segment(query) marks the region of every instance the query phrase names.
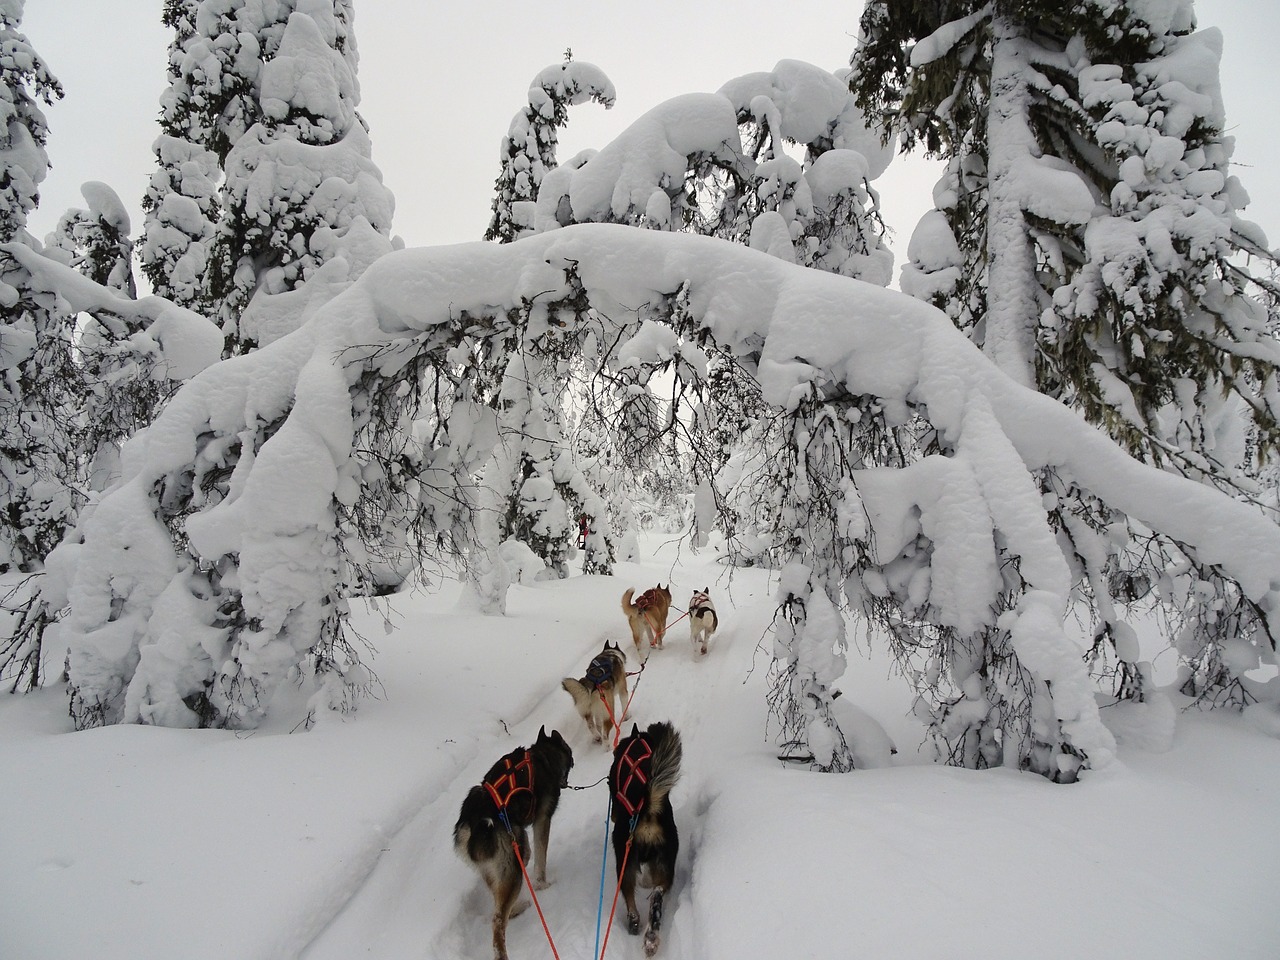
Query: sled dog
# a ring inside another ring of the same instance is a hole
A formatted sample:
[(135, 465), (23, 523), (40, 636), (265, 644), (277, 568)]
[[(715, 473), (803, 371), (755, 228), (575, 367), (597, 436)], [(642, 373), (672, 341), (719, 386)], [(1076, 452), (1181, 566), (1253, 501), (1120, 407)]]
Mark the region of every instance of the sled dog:
[(709, 587), (693, 594), (688, 606), (691, 640), (695, 650), (702, 655), (707, 655), (708, 642), (718, 626), (717, 612), (709, 596)]
[(631, 734), (616, 746), (608, 780), (612, 798), (612, 842), (619, 886), (627, 908), (627, 927), (630, 934), (640, 933), (640, 920), (635, 901), (635, 889), (638, 880), (652, 888), (643, 943), (646, 956), (653, 956), (659, 945), (664, 897), (673, 884), (678, 847), (678, 836), (669, 796), (680, 775), (682, 748), (680, 735), (668, 722), (652, 723), (643, 733), (634, 723)]
[(577, 711), (584, 721), (595, 743), (609, 742), (615, 722), (620, 725), (622, 721), (628, 693), (625, 666), (626, 655), (615, 642), (606, 642), (602, 650), (591, 662), (581, 679), (564, 678), (561, 685), (572, 697)]
[(551, 820), (573, 764), (572, 750), (558, 731), (553, 731), (548, 735), (542, 727), (532, 748), (518, 748), (494, 763), (480, 785), (473, 786), (463, 802), (454, 831), (454, 850), (480, 874), (493, 897), (492, 941), (495, 960), (507, 960), (506, 927), (521, 889), (522, 871), (510, 841), (518, 843), (521, 858), (527, 865), (529, 858), (528, 826), (533, 826), (535, 859), (531, 883), (539, 890), (547, 885), (546, 860)]
[(628, 588), (622, 596), (622, 608), (627, 618), (639, 658), (642, 662), (647, 659), (649, 647), (655, 647), (662, 650), (664, 634), (672, 598), (670, 589), (659, 584), (643, 593), (633, 601), (634, 589)]

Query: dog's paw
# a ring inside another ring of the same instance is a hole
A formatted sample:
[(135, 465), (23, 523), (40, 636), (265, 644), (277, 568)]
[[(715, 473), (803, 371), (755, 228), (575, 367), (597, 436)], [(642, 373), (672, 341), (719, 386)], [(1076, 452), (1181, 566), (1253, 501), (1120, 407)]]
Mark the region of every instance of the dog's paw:
[(511, 910), (508, 916), (511, 918), (517, 917), (529, 907), (531, 901), (522, 894), (516, 901)]
[(658, 949), (659, 945), (659, 936), (654, 930), (650, 929), (645, 932), (643, 943), (644, 954), (648, 957), (654, 956)]
[(551, 885), (551, 882), (545, 876), (540, 878), (534, 878), (532, 881), (532, 885), (536, 891), (545, 889)]

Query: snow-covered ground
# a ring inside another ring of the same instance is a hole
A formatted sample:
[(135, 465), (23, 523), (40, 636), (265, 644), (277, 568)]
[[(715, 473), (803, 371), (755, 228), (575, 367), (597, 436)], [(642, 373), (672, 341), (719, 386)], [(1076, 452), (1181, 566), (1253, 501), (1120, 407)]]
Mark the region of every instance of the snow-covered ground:
[[(558, 680), (580, 674), (605, 638), (629, 639), (618, 601), (623, 589), (670, 581), (679, 607), (697, 587), (710, 586), (722, 619), (708, 657), (695, 660), (682, 622), (637, 680), (631, 716), (642, 725), (666, 718), (684, 735), (684, 773), (673, 797), (682, 842), (677, 887), (669, 902), (661, 957), (700, 960), (722, 957), (1036, 960), (1098, 958), (1274, 960), (1280, 950), (1280, 836), (1275, 813), (1280, 787), (1280, 744), (1235, 714), (1180, 712), (1171, 748), (1149, 753), (1121, 734), (1119, 762), (1068, 787), (1007, 770), (973, 772), (931, 764), (904, 684), (879, 651), (855, 648), (843, 687), (851, 720), (859, 707), (878, 720), (899, 748), (891, 765), (833, 777), (778, 763), (764, 707), (773, 585), (763, 570), (727, 571), (709, 549), (695, 555), (655, 536), (642, 539), (642, 563), (622, 564), (617, 575), (512, 587), (507, 617), (487, 619), (457, 605), (457, 583), (397, 598), (392, 611), (362, 611), (356, 625), (375, 647), (382, 689), (350, 718), (327, 716), (308, 733), (289, 729), (299, 714), (278, 702), (267, 725), (251, 735), (124, 725), (73, 734), (60, 690), (0, 699), (0, 955), (9, 960), (213, 960), (489, 957), (489, 897), (480, 881), (453, 853), (451, 831), (463, 796), (500, 754), (532, 741), (540, 725), (562, 730), (576, 751), (571, 785), (591, 785), (608, 771), (608, 751), (592, 744)], [(608, 796), (602, 785), (565, 793), (553, 826), (549, 861), (552, 884), (539, 898), (561, 958), (589, 958), (596, 943)], [(552, 955), (533, 909), (512, 921), (507, 942), (514, 960)], [(615, 920), (607, 957), (641, 957), (640, 943)]]

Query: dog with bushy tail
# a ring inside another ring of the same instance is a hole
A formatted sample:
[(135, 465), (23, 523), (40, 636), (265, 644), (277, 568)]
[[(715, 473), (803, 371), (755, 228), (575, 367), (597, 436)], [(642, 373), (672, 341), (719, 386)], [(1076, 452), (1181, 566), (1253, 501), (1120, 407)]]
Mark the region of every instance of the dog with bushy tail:
[(641, 881), (652, 888), (644, 940), (645, 956), (653, 956), (659, 945), (665, 895), (673, 885), (679, 842), (669, 794), (679, 780), (682, 760), (682, 742), (679, 734), (668, 722), (655, 722), (643, 732), (634, 724), (630, 735), (617, 745), (608, 777), (613, 802), (611, 812), (613, 823), (612, 838), (619, 888), (626, 904), (628, 933), (640, 933), (640, 920), (635, 897), (636, 884)]

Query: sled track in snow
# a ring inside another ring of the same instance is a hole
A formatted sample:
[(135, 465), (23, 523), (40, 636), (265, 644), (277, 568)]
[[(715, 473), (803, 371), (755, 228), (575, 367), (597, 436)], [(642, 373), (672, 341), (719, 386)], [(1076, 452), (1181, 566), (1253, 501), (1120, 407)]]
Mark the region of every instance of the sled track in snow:
[[(519, 745), (531, 745), (540, 726), (560, 730), (573, 748), (575, 761), (569, 783), (582, 788), (606, 776), (612, 757), (611, 747), (594, 744), (559, 680), (579, 675), (604, 641), (596, 637), (578, 645), (578, 653), (528, 679), (527, 694), (514, 703), (491, 736), (477, 738), (475, 758), (450, 771), (388, 841), (367, 877), (302, 956), (307, 960), (345, 960), (352, 956), (487, 960), (491, 955), (491, 900), (482, 880), (455, 856), (451, 832), (463, 797), (497, 758)], [(727, 688), (739, 687), (757, 637), (753, 624), (722, 624), (705, 658), (693, 655), (686, 620), (673, 625), (663, 650), (653, 650), (642, 674), (628, 678), (635, 695), (622, 733), (664, 719), (680, 730), (685, 747), (682, 777), (672, 796), (681, 844), (675, 885), (667, 904), (659, 956), (669, 960), (694, 959), (703, 953), (696, 922), (695, 885), (705, 821), (718, 795), (698, 730), (717, 723), (718, 704)], [(607, 785), (603, 784), (564, 792), (552, 826), (548, 860), (549, 887), (537, 895), (561, 958), (588, 957), (597, 941), (597, 916), (606, 921), (616, 885), (616, 867), (609, 841)], [(537, 912), (529, 907), (508, 925), (508, 953), (517, 960), (551, 954)], [(643, 957), (641, 938), (627, 935), (624, 918), (614, 917), (606, 955), (613, 960)], [(625, 623), (609, 632), (628, 655), (628, 673), (639, 668)], [(370, 934), (371, 918), (382, 915), (388, 902), (401, 903), (395, 923)], [(605, 856), (603, 901), (601, 905), (601, 856)]]

